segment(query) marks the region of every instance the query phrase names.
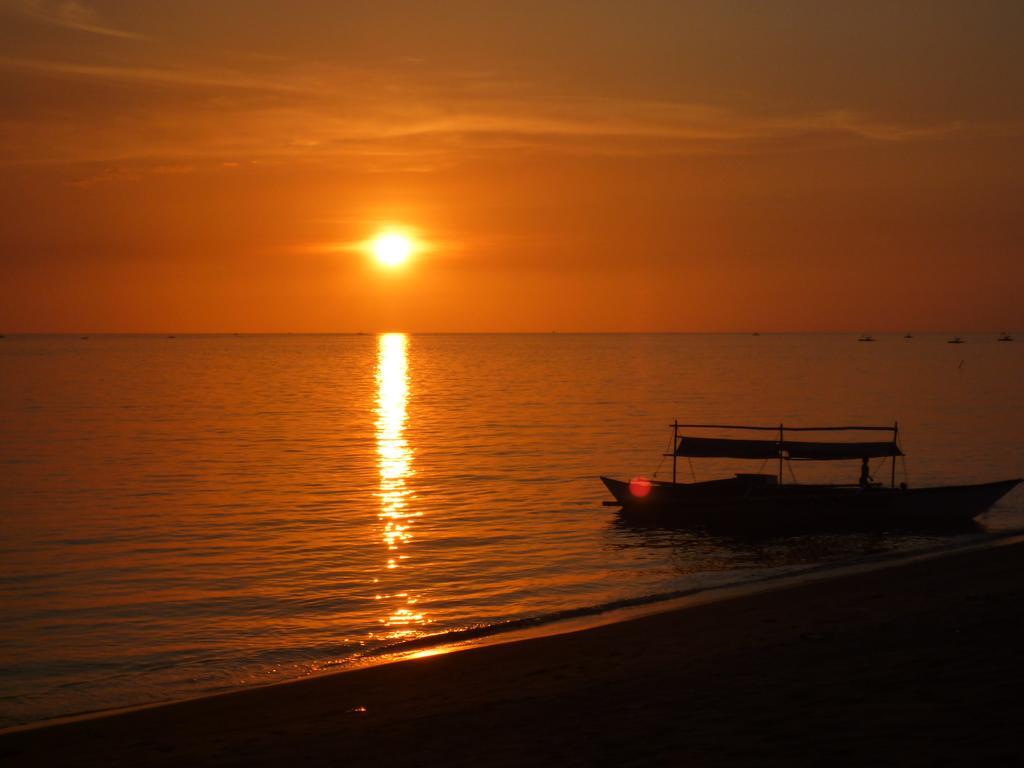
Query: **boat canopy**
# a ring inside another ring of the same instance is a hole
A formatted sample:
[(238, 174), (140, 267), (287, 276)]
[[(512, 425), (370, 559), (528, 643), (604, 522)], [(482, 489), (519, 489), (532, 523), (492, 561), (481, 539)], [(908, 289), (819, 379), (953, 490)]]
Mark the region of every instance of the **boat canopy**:
[(837, 460), (903, 456), (902, 452), (894, 441), (876, 442), (815, 442), (783, 440), (757, 440), (693, 437), (680, 434), (674, 455), (688, 457), (753, 459)]

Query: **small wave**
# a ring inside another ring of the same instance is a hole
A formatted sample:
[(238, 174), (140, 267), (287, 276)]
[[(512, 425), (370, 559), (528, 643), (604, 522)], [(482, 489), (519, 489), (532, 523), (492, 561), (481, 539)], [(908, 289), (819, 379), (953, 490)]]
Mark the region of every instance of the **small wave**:
[(537, 629), (567, 621), (603, 616), (618, 611), (670, 602), (699, 594), (714, 592), (727, 589), (765, 584), (782, 579), (850, 569), (858, 566), (881, 565), (986, 545), (997, 545), (1000, 541), (1024, 536), (1024, 529), (996, 533), (983, 533), (926, 548), (874, 554), (846, 560), (801, 566), (792, 566), (744, 579), (732, 580), (709, 586), (692, 587), (642, 595), (537, 615), (449, 630), (383, 645), (366, 651), (358, 657), (363, 660), (382, 657), (398, 656), (414, 651), (445, 646), (456, 646), (476, 640), (523, 630)]

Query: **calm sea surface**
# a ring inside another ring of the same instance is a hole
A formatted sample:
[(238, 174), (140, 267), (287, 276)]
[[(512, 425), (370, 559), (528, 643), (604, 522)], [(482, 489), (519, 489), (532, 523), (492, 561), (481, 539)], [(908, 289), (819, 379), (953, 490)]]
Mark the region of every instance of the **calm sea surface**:
[[(619, 600), (745, 580), (805, 565), (936, 545), (937, 537), (876, 534), (738, 542), (675, 531), (629, 528), (607, 507), (598, 474), (652, 475), (669, 444), (671, 421), (758, 423), (899, 423), (911, 485), (990, 480), (1024, 475), (1024, 343), (997, 343), (994, 334), (965, 337), (967, 344), (946, 345), (946, 336), (881, 336), (871, 345), (847, 335), (388, 335), (376, 336), (7, 336), (0, 349), (0, 726), (80, 712), (176, 698), (309, 675), (420, 637), (529, 619), (546, 619)], [(1024, 527), (1024, 492), (1019, 488), (981, 520), (983, 533)], [(857, 463), (795, 467), (798, 479), (857, 480)], [(758, 466), (694, 460), (697, 479)]]

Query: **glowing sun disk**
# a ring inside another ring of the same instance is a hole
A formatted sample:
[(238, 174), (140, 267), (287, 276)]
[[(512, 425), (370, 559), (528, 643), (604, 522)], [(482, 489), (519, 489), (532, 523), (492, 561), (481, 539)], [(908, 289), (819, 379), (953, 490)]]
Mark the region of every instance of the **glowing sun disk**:
[(371, 251), (375, 259), (382, 265), (390, 267), (398, 266), (406, 262), (412, 254), (414, 249), (414, 244), (411, 238), (406, 235), (395, 232), (387, 232), (377, 235), (371, 242)]

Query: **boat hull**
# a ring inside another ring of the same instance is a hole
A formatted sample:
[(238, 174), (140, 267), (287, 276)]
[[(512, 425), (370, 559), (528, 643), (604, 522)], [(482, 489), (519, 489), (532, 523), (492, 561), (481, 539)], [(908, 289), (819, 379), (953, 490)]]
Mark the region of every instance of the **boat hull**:
[(603, 477), (603, 482), (621, 506), (623, 515), (637, 520), (716, 531), (760, 532), (819, 530), (934, 529), (970, 526), (975, 518), (988, 509), (1021, 481), (1017, 479), (981, 484), (908, 489), (896, 488), (814, 485), (777, 485), (750, 478), (737, 478), (699, 483), (678, 484), (655, 482), (634, 489), (629, 482)]

